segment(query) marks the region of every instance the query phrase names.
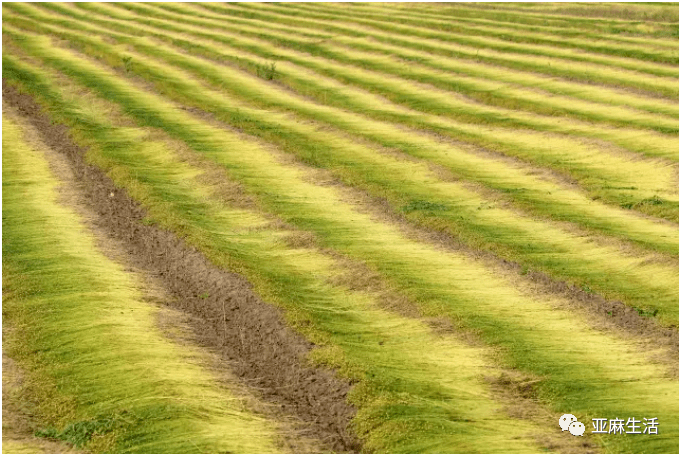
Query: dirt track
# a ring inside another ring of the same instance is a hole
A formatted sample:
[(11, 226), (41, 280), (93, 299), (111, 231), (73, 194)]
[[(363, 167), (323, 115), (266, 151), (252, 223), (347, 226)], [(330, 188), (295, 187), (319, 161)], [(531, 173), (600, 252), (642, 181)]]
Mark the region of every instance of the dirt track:
[(86, 203), (97, 217), (93, 222), (111, 237), (124, 245), (128, 252), (131, 264), (159, 280), (172, 298), (172, 306), (190, 314), (198, 342), (220, 354), (233, 372), (249, 386), (261, 392), (262, 398), (279, 406), (283, 415), (293, 415), (305, 424), (304, 436), (325, 443), (334, 452), (359, 452), (362, 446), (349, 429), (349, 423), (356, 410), (345, 401), (350, 385), (334, 376), (330, 371), (309, 367), (305, 356), (313, 345), (286, 327), (281, 310), (259, 299), (253, 292), (249, 283), (242, 277), (215, 267), (201, 254), (167, 231), (141, 223), (146, 212), (121, 189), (115, 187), (112, 181), (98, 168), (87, 164), (84, 159), (84, 150), (70, 140), (66, 126), (53, 124), (29, 95), (21, 94), (3, 82), (3, 100), (18, 111), (22, 117), (39, 131), (45, 144), (66, 158), (77, 181), (84, 190)]

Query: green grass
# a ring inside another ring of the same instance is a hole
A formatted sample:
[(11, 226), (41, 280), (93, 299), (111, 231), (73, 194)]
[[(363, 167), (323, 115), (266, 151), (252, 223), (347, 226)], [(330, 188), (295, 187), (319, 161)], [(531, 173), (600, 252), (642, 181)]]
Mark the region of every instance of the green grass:
[[(126, 9), (142, 12), (141, 16), (178, 21), (182, 24), (191, 23), (205, 27), (234, 31), (243, 37), (244, 34), (273, 41), (279, 47), (286, 47), (317, 55), (333, 58), (343, 58), (343, 48), (332, 45), (333, 41), (362, 51), (385, 53), (406, 58), (415, 53), (422, 55), (420, 63), (442, 71), (450, 71), (475, 76), (483, 72), (485, 78), (497, 79), (517, 75), (513, 82), (530, 88), (541, 87), (554, 87), (561, 83), (533, 73), (555, 72), (557, 61), (552, 67), (546, 65), (546, 59), (539, 59), (539, 65), (527, 66), (538, 59), (531, 57), (515, 56), (513, 62), (527, 67), (503, 68), (503, 59), (509, 59), (508, 53), (463, 46), (456, 46), (436, 41), (427, 47), (420, 41), (411, 44), (401, 41), (408, 38), (403, 35), (383, 37), (365, 33), (352, 28), (341, 28), (331, 27), (328, 35), (315, 40), (303, 38), (300, 25), (284, 27), (272, 21), (280, 22), (276, 16), (268, 17), (258, 20), (246, 20), (230, 16), (230, 21), (224, 21), (225, 16), (207, 12), (191, 5), (165, 5), (161, 8), (155, 6), (125, 5)], [(575, 84), (574, 77), (569, 77), (570, 84), (562, 84), (561, 90), (570, 90), (571, 96), (590, 101), (604, 98), (602, 94), (593, 96), (594, 88), (586, 84)], [(664, 109), (675, 109), (673, 101), (655, 100), (640, 100), (642, 106), (666, 103)], [(524, 108), (533, 111), (546, 112), (546, 107), (525, 103)], [(107, 14), (118, 14), (125, 9), (106, 7)], [(498, 100), (485, 100), (486, 102), (509, 103), (509, 94)], [(481, 96), (476, 91), (467, 90), (467, 96), (475, 98)], [(94, 5), (82, 5), (88, 10), (97, 10), (102, 7)], [(343, 35), (342, 39), (326, 39), (339, 33)], [(340, 56), (338, 52), (329, 55), (329, 49), (341, 49)], [(510, 99), (516, 104), (522, 102), (516, 95)], [(613, 92), (607, 87), (600, 87), (606, 94)], [(439, 62), (446, 57), (449, 64), (444, 66)], [(635, 76), (631, 81), (640, 83), (640, 76)], [(611, 77), (600, 79), (607, 83), (613, 81)], [(263, 24), (268, 24), (267, 32), (263, 32)], [(501, 71), (500, 75), (494, 76), (494, 71)], [(637, 98), (630, 94), (625, 94), (630, 98)], [(353, 62), (361, 66), (364, 62)], [(588, 90), (588, 95), (581, 91)], [(466, 89), (465, 83), (461, 88)], [(620, 91), (619, 96), (625, 95)]]
[[(435, 32), (419, 30), (415, 27), (399, 26), (360, 19), (355, 19), (344, 26), (332, 15), (317, 15), (308, 13), (288, 18), (281, 14), (272, 14), (263, 9), (256, 10), (248, 6), (238, 8), (219, 6), (210, 6), (211, 9), (219, 9), (227, 21), (226, 11), (230, 22), (237, 18), (244, 18), (253, 25), (275, 22), (330, 31), (334, 30), (350, 36), (369, 36), (379, 41), (442, 55), (443, 39), (451, 48), (463, 45), (468, 48), (479, 49), (481, 43), (473, 38), (449, 39)], [(603, 65), (565, 61), (558, 59), (552, 59), (553, 66), (544, 64), (545, 58), (515, 54), (511, 57), (504, 52), (498, 52), (493, 56), (487, 57), (478, 55), (477, 59), (484, 62), (516, 69), (535, 71), (549, 75), (567, 78), (573, 80), (641, 90), (654, 95), (672, 99), (678, 98), (678, 85), (674, 84), (673, 78), (663, 78), (646, 75), (628, 70), (615, 71)], [(279, 39), (280, 43), (289, 46), (303, 46), (290, 39)], [(121, 6), (134, 11), (139, 7), (126, 4)], [(460, 55), (444, 52), (457, 58)], [(317, 48), (316, 53), (325, 52)], [(357, 23), (369, 25), (363, 27)]]
[[(213, 27), (214, 20), (177, 19), (178, 13), (203, 10), (193, 6), (145, 7), (87, 6), (90, 21), (77, 7), (4, 5), (3, 79), (36, 97), (55, 122), (65, 123), (76, 141), (88, 149), (87, 159), (104, 170), (148, 210), (146, 222), (171, 230), (220, 267), (244, 274), (262, 298), (284, 309), (288, 323), (316, 345), (309, 361), (338, 369), (337, 374), (354, 382), (349, 399), (359, 409), (352, 425), (371, 452), (545, 452), (556, 429), (531, 412), (526, 420), (507, 413), (505, 407), (521, 406), (493, 394), (489, 378), (503, 379), (508, 374), (535, 385), (532, 398), (542, 414), (574, 413), (590, 428), (590, 418), (658, 415), (661, 436), (588, 436), (606, 452), (678, 452), (678, 379), (667, 374), (665, 352), (635, 337), (600, 328), (557, 296), (533, 294), (530, 279), (474, 258), (477, 248), (520, 262), (524, 272), (540, 269), (572, 282), (587, 292), (625, 301), (642, 316), (662, 325), (678, 326), (678, 268), (668, 260), (678, 253), (678, 227), (637, 216), (635, 210), (667, 217), (676, 192), (670, 182), (661, 182), (660, 162), (580, 146), (574, 130), (560, 139), (545, 133), (500, 128), (504, 119), (494, 128), (476, 127), (472, 104), (460, 109), (466, 123), (443, 116), (455, 104), (434, 105), (442, 112), (427, 114), (415, 104), (441, 95), (432, 88), (410, 101), (386, 101), (380, 95), (401, 93), (398, 79), (325, 56), (305, 55), (305, 48), (278, 48), (289, 32), (269, 31), (266, 37), (249, 31), (256, 22), (235, 20), (233, 26)], [(564, 156), (567, 167), (581, 174), (591, 197), (631, 194), (619, 208), (588, 199), (586, 192), (539, 173), (559, 162), (542, 162), (529, 166), (442, 141), (416, 131), (423, 129), (466, 140), (489, 137), (532, 159)], [(88, 414), (45, 427), (45, 435), (78, 442), (96, 433), (113, 436), (118, 415)], [(471, 248), (473, 255), (444, 249), (404, 233), (402, 227), (420, 226), (450, 234)], [(253, 205), (236, 207), (203, 177), (218, 168), (228, 186), (238, 186)], [(372, 212), (365, 193), (385, 203), (383, 207), (407, 221), (400, 225)], [(290, 35), (303, 44), (326, 38), (324, 30), (311, 27)], [(535, 215), (575, 222), (612, 237), (597, 236)], [(532, 121), (527, 130), (537, 130), (539, 116), (514, 115), (512, 121)], [(452, 331), (435, 331), (426, 323), (434, 320), (452, 324)], [(433, 172), (432, 163), (449, 169), (455, 179)], [(337, 50), (354, 58), (362, 54), (341, 46)], [(151, 18), (164, 8), (169, 21)], [(637, 239), (636, 249), (617, 239)], [(550, 140), (550, 147), (535, 144), (539, 138)], [(633, 136), (621, 140), (640, 145)], [(381, 92), (380, 76), (389, 90)]]
[[(430, 160), (447, 167), (457, 175), (480, 182), (513, 197), (524, 209), (562, 220), (572, 221), (650, 246), (659, 242), (668, 243), (675, 252), (675, 241), (655, 234), (652, 238), (630, 233), (637, 230), (634, 226), (648, 223), (641, 220), (635, 222), (628, 217), (623, 219), (624, 212), (596, 203), (591, 199), (560, 186), (551, 186), (525, 172), (514, 180), (509, 177), (519, 172), (493, 159), (485, 159), (458, 149), (456, 154), (451, 154), (452, 146), (439, 143), (422, 136), (415, 140), (407, 134), (385, 123), (371, 122), (365, 118), (350, 122), (345, 120), (349, 115), (305, 104), (295, 101), (296, 113), (318, 121), (322, 120), (336, 127), (362, 136), (383, 146), (397, 148), (405, 153)], [(415, 128), (425, 128), (456, 137), (462, 130), (437, 117), (427, 117), (386, 103), (364, 92), (350, 90), (331, 81), (314, 91), (320, 80), (283, 63), (277, 73), (279, 79), (290, 84), (293, 78), (292, 88), (315, 97), (319, 103), (329, 104), (384, 120), (397, 121)], [(654, 208), (639, 204), (659, 192), (659, 163), (651, 161), (645, 174), (641, 162), (629, 163), (620, 160), (611, 167), (617, 169), (622, 177), (604, 179), (607, 185), (596, 186), (591, 196), (629, 208), (635, 208), (674, 220), (678, 220), (678, 207), (670, 197), (659, 199), (665, 203)], [(203, 41), (184, 41), (171, 37), (172, 43), (183, 47), (193, 54), (203, 53), (220, 62), (229, 56), (243, 67), (259, 74), (259, 60), (242, 53), (218, 51)], [(233, 95), (244, 97), (268, 110), (272, 108), (288, 110), (294, 107), (289, 97), (280, 102), (281, 96), (264, 100), (260, 95), (263, 89), (276, 93), (277, 87), (262, 87), (245, 90), (250, 81), (245, 81), (237, 91), (231, 90)], [(215, 72), (208, 62), (195, 61), (187, 67), (186, 59), (175, 58), (170, 54), (173, 63), (194, 71), (199, 76), (207, 79), (219, 88), (230, 88), (222, 82), (227, 77)], [(585, 159), (592, 164), (585, 173), (593, 183), (593, 168), (603, 171), (603, 166), (594, 161), (591, 150), (584, 149)], [(631, 175), (640, 174), (635, 191), (612, 188), (612, 182), (632, 183)], [(573, 150), (570, 165), (574, 167), (576, 143), (566, 143), (560, 151)], [(642, 229), (651, 233), (665, 228), (651, 225)], [(532, 148), (531, 137), (518, 146)], [(135, 43), (118, 34), (109, 34), (113, 38)], [(477, 133), (479, 137), (495, 136), (490, 132), (486, 134)], [(573, 203), (571, 209), (560, 208), (569, 202)], [(142, 44), (142, 50), (151, 48)], [(579, 215), (573, 210), (579, 206)], [(503, 183), (497, 177), (503, 175)], [(562, 156), (555, 157), (564, 162)], [(643, 189), (652, 184), (653, 188)], [(589, 205), (592, 209), (584, 212)]]
[[(482, 211), (477, 209), (490, 204), (459, 184), (434, 181), (426, 164), (413, 164), (375, 153), (370, 149), (348, 141), (330, 132), (319, 132), (312, 126), (303, 125), (282, 115), (275, 116), (272, 111), (262, 112), (224, 99), (218, 94), (191, 83), (191, 77), (176, 70), (147, 61), (136, 66), (139, 74), (158, 82), (163, 74), (163, 84), (157, 84), (158, 90), (192, 106), (209, 110), (225, 122), (233, 123), (241, 129), (276, 144), (306, 163), (327, 168), (348, 185), (357, 186), (384, 198), (396, 209), (412, 201), (425, 200), (448, 207), (449, 211), (409, 211), (404, 216), (417, 224), (450, 233), (475, 248), (489, 250), (533, 268), (546, 271), (557, 278), (587, 285), (610, 299), (620, 299), (630, 305), (649, 307), (652, 295), (657, 299), (652, 308), (660, 308), (659, 318), (667, 324), (678, 322), (678, 307), (676, 303), (678, 273), (674, 267), (648, 263), (648, 258), (625, 255), (617, 248), (596, 244), (547, 224), (519, 217), (506, 209), (494, 207)], [(70, 56), (65, 60), (46, 55), (34, 44), (31, 50), (51, 64), (70, 74), (78, 75), (81, 82), (126, 106), (127, 111), (149, 126), (162, 128), (170, 132), (178, 128), (150, 115), (150, 106), (139, 106), (124, 90), (112, 88), (113, 79), (104, 86), (101, 75), (93, 76), (92, 72), (77, 71)], [(626, 271), (613, 280), (613, 268)], [(183, 139), (199, 141), (184, 133)], [(557, 252), (564, 252), (564, 259), (556, 258)], [(119, 58), (111, 56), (111, 61), (120, 62)], [(321, 152), (330, 149), (332, 154)], [(29, 45), (26, 38), (22, 45)]]
[[(272, 220), (256, 212), (226, 207), (212, 197), (210, 188), (195, 179), (201, 172), (177, 158), (159, 142), (141, 141), (147, 134), (141, 130), (103, 124), (101, 110), (90, 113), (79, 108), (82, 97), (68, 103), (41, 75), (31, 73), (29, 67), (5, 58), (5, 67), (17, 72), (28, 90), (40, 89), (38, 97), (52, 109), (57, 119), (68, 122), (75, 134), (90, 146), (89, 159), (108, 170), (119, 185), (123, 185), (149, 208), (151, 221), (181, 233), (187, 242), (198, 247), (218, 264), (247, 274), (263, 297), (287, 308), (289, 321), (300, 328), (319, 347), (312, 355), (316, 362), (338, 368), (357, 383), (351, 398), (359, 408), (355, 424), (360, 435), (367, 439), (366, 449), (389, 452), (443, 452), (451, 448), (488, 451), (536, 452), (540, 449), (526, 434), (537, 431), (533, 424), (511, 419), (498, 411), (500, 403), (491, 398), (489, 387), (482, 379), (484, 360), (491, 356), (488, 350), (468, 346), (454, 339), (442, 340), (423, 323), (397, 316), (378, 309), (373, 296), (330, 284), (337, 275), (344, 272), (334, 260), (313, 250), (289, 248), (282, 240), (290, 231), (270, 228)], [(219, 134), (222, 151), (226, 145), (238, 157), (243, 150), (238, 139)], [(422, 352), (422, 346), (432, 347), (428, 354)], [(207, 130), (196, 127), (202, 138)]]
[[(331, 14), (337, 20), (339, 16), (349, 21), (354, 21), (358, 16), (363, 19), (361, 23), (368, 23), (376, 26), (388, 23), (414, 27), (420, 31), (439, 32), (435, 36), (439, 39), (459, 39), (473, 36), (494, 40), (500, 50), (512, 43), (525, 45), (523, 49), (530, 53), (535, 52), (540, 55), (552, 55), (545, 49), (542, 53), (540, 47), (545, 46), (556, 50), (557, 55), (563, 48), (576, 49), (582, 54), (593, 53), (599, 55), (612, 55), (652, 62), (674, 65), (678, 65), (678, 49), (666, 47), (656, 48), (654, 41), (639, 43), (623, 40), (615, 40), (603, 37), (575, 37), (559, 36), (547, 31), (534, 31), (525, 29), (519, 32), (499, 24), (490, 25), (474, 24), (468, 22), (426, 18), (416, 18), (412, 15), (401, 15), (384, 8), (357, 8), (351, 9), (339, 8), (334, 5), (293, 5), (284, 7), (289, 11), (307, 17), (311, 13), (321, 18), (329, 18)], [(607, 65), (616, 66), (623, 61), (617, 59), (607, 60), (603, 59)], [(506, 50), (520, 48), (520, 46), (510, 46)], [(364, 22), (367, 18), (371, 22)]]
[[(112, 175), (126, 176), (120, 183), (141, 193), (158, 222), (181, 233), (220, 265), (240, 268), (256, 286), (258, 293), (288, 309), (292, 323), (303, 327), (306, 335), (322, 347), (314, 359), (342, 368), (340, 372), (361, 380), (352, 397), (360, 409), (356, 422), (361, 434), (369, 439), (369, 448), (379, 451), (439, 451), (445, 448), (494, 450), (510, 442), (491, 438), (501, 427), (519, 425), (497, 415), (478, 381), (482, 360), (492, 355), (457, 343), (455, 337), (436, 337), (415, 321), (376, 309), (371, 295), (329, 285), (338, 266), (311, 248), (291, 249), (280, 241), (284, 233), (268, 228), (271, 224), (261, 216), (218, 206), (205, 194), (209, 191), (192, 180), (187, 166), (157, 148), (144, 152), (151, 144), (129, 129), (97, 128), (94, 118), (51, 100), (54, 116), (70, 123)], [(465, 328), (475, 329), (486, 343), (501, 348), (499, 363), (540, 377), (539, 395), (556, 413), (567, 408), (589, 417), (614, 414), (641, 414), (645, 403), (659, 411), (661, 421), (673, 424), (677, 405), (668, 399), (678, 390), (677, 382), (664, 379), (663, 369), (642, 361), (635, 346), (615, 336), (593, 331), (583, 318), (555, 308), (556, 303), (529, 298), (492, 271), (462, 255), (447, 254), (404, 237), (396, 228), (376, 221), (344, 202), (336, 189), (309, 183), (308, 169), (281, 163), (266, 150), (235, 134), (202, 123), (155, 96), (140, 92), (111, 74), (70, 56), (69, 74), (83, 81), (98, 81), (91, 88), (110, 99), (144, 125), (151, 121), (199, 154), (222, 166), (258, 198), (263, 209), (276, 213), (290, 223), (319, 235), (321, 244), (364, 259), (398, 289), (414, 298), (425, 315), (448, 315)], [(7, 78), (31, 81), (29, 90), (42, 100), (57, 98), (53, 84), (45, 85), (24, 66), (7, 57), (3, 65)], [(659, 439), (654, 441), (606, 439), (607, 449), (626, 451), (675, 451), (676, 441)], [(67, 59), (65, 53), (50, 49), (51, 59)], [(513, 449), (534, 448), (521, 439)], [(608, 346), (608, 351), (592, 351), (593, 346)], [(483, 416), (492, 413), (491, 427)], [(424, 357), (422, 346), (432, 347)], [(580, 339), (579, 347), (569, 344)]]
[(22, 140), (22, 130), (12, 119), (3, 114), (3, 328), (12, 330), (3, 342), (3, 350), (25, 368), (24, 385), (38, 406), (34, 413), (44, 425), (37, 436), (67, 441), (79, 449), (100, 452), (170, 453), (277, 452), (272, 425), (244, 410), (239, 399), (222, 387), (212, 375), (197, 365), (202, 362), (201, 355), (193, 349), (176, 345), (165, 338), (155, 324), (155, 308), (142, 300), (139, 281), (102, 254), (76, 214), (58, 203), (58, 181), (51, 175), (44, 157)]

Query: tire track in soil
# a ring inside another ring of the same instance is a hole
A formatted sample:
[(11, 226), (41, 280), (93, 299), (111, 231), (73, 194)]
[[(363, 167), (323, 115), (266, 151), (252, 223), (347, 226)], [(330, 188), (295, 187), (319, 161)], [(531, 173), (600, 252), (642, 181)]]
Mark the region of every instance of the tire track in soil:
[(302, 421), (307, 429), (302, 434), (322, 442), (335, 452), (360, 452), (362, 444), (348, 427), (356, 409), (345, 401), (351, 386), (347, 381), (336, 378), (331, 371), (310, 366), (305, 357), (314, 345), (286, 326), (283, 313), (277, 308), (260, 300), (253, 292), (250, 284), (241, 276), (215, 267), (199, 252), (168, 231), (142, 224), (146, 211), (122, 189), (117, 188), (102, 170), (85, 162), (85, 150), (70, 140), (67, 126), (54, 124), (30, 95), (22, 94), (3, 80), (3, 100), (18, 111), (21, 116), (39, 131), (44, 143), (67, 159), (76, 179), (83, 186), (87, 205), (98, 217), (92, 222), (111, 237), (122, 243), (129, 253), (131, 263), (159, 280), (172, 296), (171, 305), (193, 316), (191, 324), (199, 344), (213, 349), (229, 362), (232, 372), (250, 387), (259, 390), (264, 399), (277, 405), (283, 415), (293, 415)]

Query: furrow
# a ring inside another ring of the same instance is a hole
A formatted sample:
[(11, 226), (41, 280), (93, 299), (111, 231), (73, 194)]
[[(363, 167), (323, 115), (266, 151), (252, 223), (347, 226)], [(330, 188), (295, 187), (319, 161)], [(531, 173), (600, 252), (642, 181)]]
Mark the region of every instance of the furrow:
[[(459, 342), (453, 337), (443, 338), (434, 333), (426, 323), (381, 310), (378, 297), (371, 293), (356, 291), (339, 282), (339, 276), (349, 273), (337, 259), (309, 245), (291, 246), (288, 238), (303, 233), (257, 210), (225, 204), (213, 194), (212, 184), (200, 180), (200, 171), (148, 130), (130, 126), (123, 116), (120, 127), (107, 123), (107, 116), (100, 110), (84, 111), (75, 95), (84, 91), (60, 82), (59, 89), (43, 74), (37, 73), (28, 65), (12, 60), (13, 71), (22, 71), (24, 87), (52, 107), (59, 106), (59, 119), (70, 124), (74, 135), (87, 141), (89, 159), (106, 168), (117, 184), (142, 200), (147, 212), (146, 223), (173, 229), (223, 267), (235, 267), (251, 278), (256, 289), (285, 309), (288, 322), (305, 334), (316, 346), (309, 358), (315, 362), (339, 369), (340, 374), (356, 383), (349, 397), (359, 408), (354, 426), (366, 440), (364, 449), (385, 452), (442, 452), (457, 448), (473, 451), (538, 451), (532, 434), (541, 431), (535, 423), (509, 417), (498, 410), (508, 405), (494, 399), (484, 376), (500, 376), (502, 370), (488, 365), (493, 354), (489, 349)], [(265, 164), (262, 156), (241, 154), (246, 149), (253, 149), (243, 138), (211, 127), (161, 102), (148, 111), (189, 123), (201, 140), (215, 141), (213, 150)], [(314, 394), (308, 398), (312, 407), (325, 411), (325, 405)], [(263, 369), (273, 371), (271, 363), (263, 361)], [(422, 350), (424, 344), (432, 348), (425, 357)]]
[[(28, 144), (24, 138), (27, 133), (20, 120), (3, 109), (3, 328), (16, 328), (19, 332), (3, 339), (3, 353), (8, 352), (22, 364), (32, 391), (40, 402), (32, 412), (41, 418), (42, 427), (34, 430), (54, 438), (55, 434), (80, 448), (95, 452), (172, 453), (194, 452), (217, 453), (278, 453), (286, 448), (277, 444), (274, 423), (250, 412), (232, 386), (219, 381), (215, 373), (206, 368), (207, 356), (192, 346), (169, 340), (156, 323), (160, 310), (147, 299), (141, 277), (104, 255), (77, 212), (61, 203), (63, 183), (50, 171), (44, 152)], [(49, 435), (49, 426), (57, 429)]]
[[(678, 309), (674, 303), (678, 280), (675, 265), (655, 262), (654, 257), (626, 254), (619, 249), (569, 234), (557, 227), (528, 218), (519, 218), (517, 214), (494, 205), (457, 183), (443, 182), (436, 178), (425, 164), (405, 162), (388, 154), (377, 154), (375, 150), (330, 131), (321, 131), (313, 124), (300, 122), (288, 115), (254, 109), (235, 100), (223, 99), (223, 95), (191, 82), (191, 76), (173, 68), (149, 61), (139, 65), (137, 71), (163, 93), (198, 109), (207, 109), (224, 121), (282, 147), (305, 162), (330, 169), (339, 179), (387, 199), (394, 210), (420, 225), (447, 232), (473, 247), (492, 251), (505, 257), (516, 258), (523, 264), (548, 272), (556, 278), (592, 288), (610, 299), (620, 299), (629, 305), (644, 309), (659, 309), (661, 320), (668, 324), (676, 322)], [(610, 276), (613, 267), (618, 268), (628, 264), (626, 277), (614, 282)], [(565, 261), (556, 261), (555, 252), (565, 252)], [(659, 301), (651, 304), (650, 293)], [(650, 276), (658, 277), (658, 281), (651, 283)], [(575, 262), (576, 254), (583, 262)], [(386, 176), (385, 169), (392, 172)]]
[[(606, 152), (607, 161), (617, 161), (611, 166), (604, 166), (593, 159), (602, 153), (593, 151), (594, 145), (585, 145), (565, 137), (553, 137), (527, 132), (524, 139), (518, 131), (491, 130), (468, 124), (455, 124), (447, 122), (447, 128), (436, 127), (437, 132), (458, 139), (464, 138), (481, 146), (558, 169), (564, 172), (568, 170), (584, 184), (593, 197), (625, 207), (640, 210), (649, 214), (677, 220), (678, 210), (676, 191), (676, 171), (674, 167), (669, 168), (668, 184), (675, 190), (665, 190), (659, 186), (659, 164), (650, 161), (650, 173), (641, 173), (640, 159), (635, 162), (611, 152)], [(389, 82), (383, 77), (374, 77), (370, 74), (362, 80), (369, 78), (369, 86), (373, 91)], [(642, 148), (641, 138), (634, 135), (625, 135), (628, 144), (639, 142)], [(343, 67), (337, 64), (332, 71), (336, 73), (344, 73)], [(602, 180), (600, 185), (593, 180), (594, 175), (601, 175)], [(396, 90), (404, 92), (403, 88), (396, 82), (393, 86)], [(565, 150), (571, 150), (570, 160), (566, 160)], [(581, 150), (581, 159), (574, 153)], [(540, 146), (550, 140), (550, 146)], [(442, 125), (441, 121), (436, 119), (434, 123)], [(678, 139), (673, 139), (674, 143), (678, 144)], [(637, 176), (638, 182), (632, 181)], [(603, 146), (597, 144), (601, 151)]]
[[(386, 146), (398, 148), (402, 152), (444, 166), (457, 177), (482, 183), (500, 191), (495, 197), (500, 202), (504, 195), (512, 195), (514, 201), (526, 210), (530, 210), (556, 219), (576, 222), (581, 225), (602, 230), (607, 233), (664, 251), (676, 252), (676, 228), (629, 217), (626, 211), (609, 208), (563, 185), (550, 185), (544, 176), (540, 179), (535, 175), (541, 171), (534, 169), (523, 169), (485, 155), (473, 154), (453, 145), (434, 141), (413, 130), (404, 131), (382, 123), (375, 123), (368, 119), (321, 109), (316, 105), (301, 112), (309, 119), (320, 121)], [(362, 114), (386, 105), (392, 117), (414, 126), (422, 127), (424, 118), (406, 110), (399, 110), (367, 92), (354, 93), (337, 84), (331, 84), (319, 89), (325, 94), (332, 91), (352, 100), (354, 111)], [(257, 65), (259, 61), (251, 55), (229, 48), (206, 47), (205, 41), (194, 39), (185, 42), (175, 34), (171, 34), (168, 39), (195, 55), (206, 48), (218, 62), (231, 57), (235, 63)], [(298, 80), (296, 88), (302, 90), (320, 82), (320, 76), (302, 74), (298, 68), (286, 65), (278, 71), (285, 75), (290, 70)], [(289, 97), (276, 104), (279, 98), (273, 97), (265, 107), (290, 108)], [(265, 86), (252, 88), (251, 100), (258, 98)], [(671, 251), (662, 245), (654, 246), (669, 235)], [(437, 118), (431, 118), (430, 128), (441, 124)], [(248, 82), (238, 84), (244, 91), (253, 84)], [(228, 73), (244, 80), (244, 74), (232, 72)], [(122, 38), (119, 34), (107, 35), (115, 39)], [(210, 62), (202, 62), (201, 68), (207, 68)]]
[[(477, 330), (484, 341), (499, 348), (499, 362), (539, 377), (538, 396), (556, 410), (568, 407), (587, 417), (644, 413), (642, 406), (655, 408), (673, 436), (678, 415), (677, 404), (669, 400), (679, 388), (676, 380), (665, 379), (663, 367), (641, 361), (636, 343), (592, 329), (584, 318), (561, 309), (559, 303), (531, 298), (477, 261), (462, 255), (447, 253), (404, 237), (393, 225), (375, 220), (344, 200), (335, 187), (315, 185), (309, 167), (281, 162), (275, 153), (230, 132), (193, 117), (162, 98), (140, 90), (115, 74), (57, 47), (46, 47), (27, 35), (24, 44), (36, 56), (119, 105), (141, 125), (154, 126), (187, 144), (193, 151), (223, 167), (269, 210), (293, 225), (317, 234), (320, 244), (366, 262), (398, 290), (418, 300), (421, 313), (448, 316), (464, 327)], [(445, 448), (488, 451), (508, 442), (489, 438), (493, 427), (495, 436), (503, 436), (504, 419), (485, 421), (485, 390), (465, 388), (478, 373), (475, 356), (457, 358), (439, 347), (455, 345), (449, 337), (437, 343), (400, 331), (417, 323), (408, 319), (397, 320), (390, 314), (355, 310), (359, 297), (350, 300), (347, 292), (336, 298), (335, 287), (314, 285), (329, 269), (328, 260), (312, 258), (313, 248), (282, 249), (281, 255), (273, 255), (281, 243), (263, 221), (240, 216), (219, 217), (215, 208), (189, 205), (190, 223), (181, 225), (186, 232), (198, 226), (211, 227), (199, 237), (188, 234), (189, 239), (203, 239), (203, 249), (222, 242), (221, 255), (235, 252), (257, 287), (264, 289), (292, 267), (295, 272), (275, 288), (280, 301), (290, 298), (296, 307), (311, 306), (312, 324), (319, 324), (350, 360), (365, 359), (376, 369), (399, 364), (408, 391), (422, 391), (412, 377), (425, 372), (419, 367), (432, 360), (433, 381), (450, 407), (463, 407), (447, 420), (433, 421), (433, 397), (428, 408), (429, 421), (420, 421), (419, 407), (409, 408), (410, 395), (391, 396), (391, 405), (398, 399), (409, 420), (375, 408), (384, 421), (394, 416), (391, 438), (417, 435), (429, 443), (428, 450), (438, 449), (437, 445), (445, 441)], [(603, 439), (609, 450), (675, 451), (675, 439), (626, 440), (609, 437)], [(133, 134), (125, 148), (119, 144), (108, 153), (141, 155), (133, 146), (142, 144)], [(349, 342), (359, 334), (363, 337), (388, 337), (383, 344), (385, 351), (375, 349), (383, 339), (372, 339), (371, 349), (362, 354), (363, 341)], [(192, 182), (180, 183), (174, 198), (196, 194)], [(378, 449), (422, 451), (424, 447), (375, 445)], [(452, 427), (464, 413), (475, 413), (463, 427)], [(328, 362), (339, 364), (339, 353), (322, 352)], [(207, 92), (198, 87), (188, 92), (200, 99)], [(360, 320), (359, 326), (341, 328), (350, 319)], [(397, 357), (389, 364), (378, 355), (387, 353)], [(533, 448), (522, 439), (513, 448)], [(433, 349), (424, 358), (422, 349), (424, 342)], [(135, 162), (122, 157), (123, 167), (134, 166)], [(391, 376), (382, 373), (374, 380), (380, 383)], [(607, 346), (609, 351), (592, 351), (592, 346)], [(385, 438), (380, 426), (373, 439)], [(145, 171), (148, 188), (154, 179)], [(397, 164), (385, 169), (400, 172)], [(398, 339), (410, 347), (399, 347)], [(427, 432), (438, 432), (436, 440)], [(33, 88), (36, 97), (43, 92)], [(160, 194), (160, 201), (170, 202)]]

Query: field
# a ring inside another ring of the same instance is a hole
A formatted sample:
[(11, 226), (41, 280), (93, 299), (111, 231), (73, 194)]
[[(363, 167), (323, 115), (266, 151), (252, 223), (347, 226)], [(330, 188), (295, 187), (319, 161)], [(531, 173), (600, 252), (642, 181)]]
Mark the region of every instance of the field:
[[(322, 3), (3, 3), (2, 213), (3, 217), (3, 452), (234, 453), (679, 453), (679, 265), (679, 3), (395, 3), (340, 4)], [(557, 426), (561, 414), (574, 414), (587, 430), (579, 437)]]

